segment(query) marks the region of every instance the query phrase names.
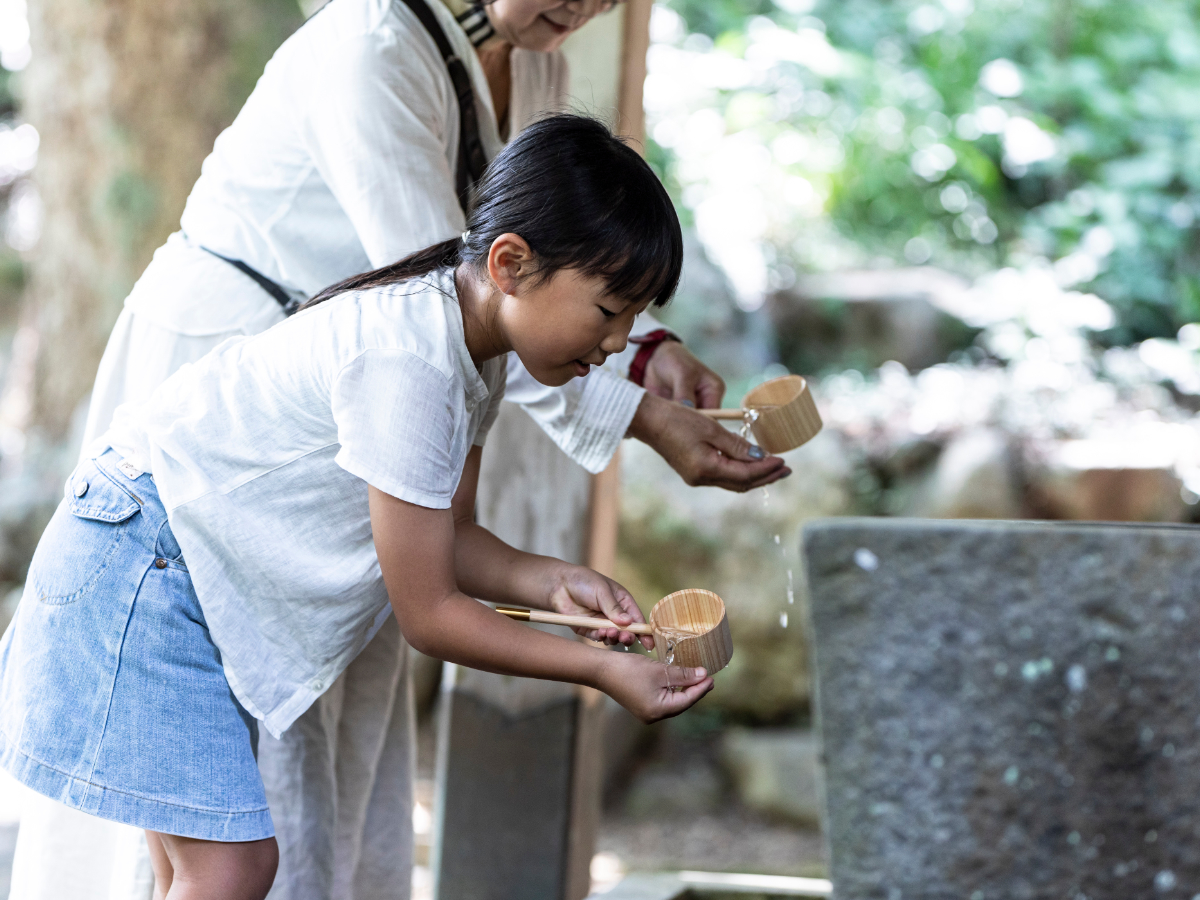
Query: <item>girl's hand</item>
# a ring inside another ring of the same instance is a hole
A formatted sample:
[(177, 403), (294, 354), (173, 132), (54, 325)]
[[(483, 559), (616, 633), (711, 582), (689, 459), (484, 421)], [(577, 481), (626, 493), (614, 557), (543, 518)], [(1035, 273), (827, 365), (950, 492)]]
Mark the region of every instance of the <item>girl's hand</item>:
[(674, 716), (688, 709), (712, 689), (714, 680), (701, 668), (669, 667), (649, 658), (630, 653), (610, 653), (611, 660), (602, 677), (598, 687), (645, 723), (650, 723)]
[[(591, 615), (605, 618), (621, 626), (645, 622), (644, 616), (629, 592), (618, 583), (586, 567), (565, 565), (557, 575), (548, 597), (549, 609), (557, 613), (571, 615)], [(577, 633), (591, 640), (611, 645), (618, 644), (630, 645), (639, 638), (632, 633), (611, 627), (594, 629), (574, 628)], [(655, 645), (651, 636), (642, 636), (641, 641), (646, 650), (652, 650)]]

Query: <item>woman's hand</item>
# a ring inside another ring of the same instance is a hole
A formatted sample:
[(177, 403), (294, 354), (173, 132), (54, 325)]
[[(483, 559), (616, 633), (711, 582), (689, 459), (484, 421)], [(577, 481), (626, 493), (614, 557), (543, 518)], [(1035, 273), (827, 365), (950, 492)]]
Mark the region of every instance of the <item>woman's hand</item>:
[(709, 485), (740, 492), (768, 485), (792, 473), (782, 458), (768, 455), (748, 441), (714, 421), (678, 403), (665, 400), (647, 393), (643, 396), (629, 429), (629, 434), (649, 445), (664, 458), (689, 486)]
[[(571, 615), (596, 615), (622, 626), (645, 621), (643, 614), (630, 593), (618, 583), (586, 567), (564, 564), (552, 581), (548, 595), (548, 609), (557, 613)], [(605, 643), (631, 645), (638, 639), (633, 633), (610, 627), (593, 629), (575, 628), (577, 633), (591, 640)], [(648, 651), (654, 648), (653, 637), (641, 636), (641, 642)]]
[(650, 723), (674, 716), (688, 709), (712, 689), (714, 680), (701, 668), (669, 667), (649, 658), (634, 653), (609, 653), (610, 660), (601, 677), (599, 688), (644, 722)]

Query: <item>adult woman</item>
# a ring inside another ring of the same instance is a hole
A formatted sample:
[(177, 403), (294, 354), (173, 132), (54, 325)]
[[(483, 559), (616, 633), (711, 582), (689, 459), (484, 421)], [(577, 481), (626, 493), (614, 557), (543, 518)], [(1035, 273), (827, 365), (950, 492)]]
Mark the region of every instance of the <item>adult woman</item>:
[[(258, 282), (226, 260), (237, 260), (299, 299), (351, 274), (380, 266), (461, 231), (463, 216), (456, 190), (460, 102), (436, 43), (403, 0), (334, 0), (281, 47), (233, 125), (219, 137), (188, 202), (180, 231), (163, 246), (126, 302), (99, 371), (87, 432), (103, 433), (118, 403), (144, 398), (173, 370), (202, 356), (228, 336), (257, 333), (285, 317), (279, 301)], [(259, 756), (279, 837), (282, 858), (273, 898), (405, 897), (409, 887), (393, 875), (405, 870), (412, 839), (405, 771), (411, 764), (411, 718), (405, 646), (392, 619), (332, 688), (277, 742), (264, 738)], [(594, 471), (603, 466), (627, 430), (656, 447), (689, 480), (745, 489), (785, 475), (781, 459), (753, 459), (746, 444), (706, 420), (615, 377), (594, 374), (565, 390), (544, 389), (520, 372), (511, 372), (507, 397), (522, 404), (572, 458)], [(430, 6), (470, 76), (483, 150), (489, 158), (535, 114), (565, 105), (567, 71), (557, 49), (566, 36), (610, 5), (610, 0), (496, 0), (482, 9), (457, 9), (479, 46), (478, 53), (453, 13), (434, 2)], [(33, 799), (19, 838), (11, 897), (15, 899), (148, 897), (148, 870), (132, 834)], [(673, 398), (709, 406), (719, 403), (722, 384), (677, 344), (667, 343), (650, 355), (646, 381)]]

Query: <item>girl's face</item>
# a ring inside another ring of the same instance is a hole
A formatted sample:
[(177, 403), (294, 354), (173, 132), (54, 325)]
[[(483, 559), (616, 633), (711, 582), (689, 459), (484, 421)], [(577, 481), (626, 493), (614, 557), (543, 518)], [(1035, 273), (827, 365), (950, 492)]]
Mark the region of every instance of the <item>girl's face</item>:
[(558, 49), (568, 35), (599, 14), (612, 8), (617, 0), (494, 0), (484, 6), (491, 23), (500, 38), (519, 48), (541, 52), (550, 52)]
[[(635, 317), (649, 305), (649, 301), (635, 303), (606, 294), (606, 282), (571, 269), (559, 270), (543, 281), (527, 276), (532, 269), (533, 255), (522, 239), (512, 234), (498, 239), (489, 258), (489, 273), (504, 295), (499, 305), (495, 320), (506, 341), (535, 379), (544, 385), (559, 386), (574, 378), (586, 375), (591, 367), (602, 365), (609, 355), (624, 351)], [(520, 244), (510, 249), (497, 246), (510, 237)]]

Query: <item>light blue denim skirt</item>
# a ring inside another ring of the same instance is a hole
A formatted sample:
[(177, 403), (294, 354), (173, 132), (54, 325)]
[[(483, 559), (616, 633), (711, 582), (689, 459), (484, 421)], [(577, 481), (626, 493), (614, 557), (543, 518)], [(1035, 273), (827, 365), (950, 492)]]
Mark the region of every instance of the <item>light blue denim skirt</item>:
[(183, 559), (150, 474), (129, 478), (119, 470), (120, 457), (111, 450), (80, 465), (68, 482), (66, 494), (40, 541), (15, 618), (0, 644), (0, 765), (28, 787), (86, 813), (162, 833), (218, 841), (250, 841), (275, 834), (254, 755), (258, 725), (232, 694)]

